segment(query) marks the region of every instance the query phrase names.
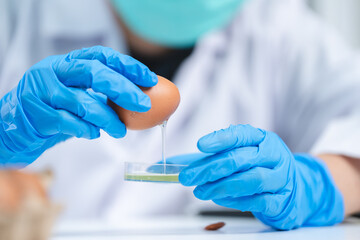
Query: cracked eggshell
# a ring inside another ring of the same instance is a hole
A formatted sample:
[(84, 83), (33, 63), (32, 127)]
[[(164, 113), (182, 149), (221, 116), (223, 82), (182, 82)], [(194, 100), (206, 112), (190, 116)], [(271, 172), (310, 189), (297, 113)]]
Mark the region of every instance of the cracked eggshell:
[(151, 103), (151, 108), (149, 111), (140, 113), (141, 112), (130, 111), (123, 108), (117, 105), (113, 102), (109, 100), (108, 103), (118, 115), (120, 120), (125, 124), (128, 129), (137, 130), (141, 130), (150, 128), (159, 125), (168, 119), (174, 113), (178, 106), (180, 102), (180, 94), (178, 89), (175, 84), (165, 78), (158, 76), (158, 83), (153, 87), (148, 88), (140, 87), (142, 91), (150, 97)]

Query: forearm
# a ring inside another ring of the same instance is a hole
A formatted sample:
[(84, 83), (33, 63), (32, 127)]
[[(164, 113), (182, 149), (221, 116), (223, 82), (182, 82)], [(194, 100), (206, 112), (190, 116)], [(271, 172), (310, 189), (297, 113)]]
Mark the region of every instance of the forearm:
[(353, 158), (339, 155), (327, 154), (322, 154), (317, 156), (325, 162), (329, 169), (337, 186), (343, 195), (344, 199), (345, 211), (346, 216), (356, 213), (360, 212), (360, 159)]

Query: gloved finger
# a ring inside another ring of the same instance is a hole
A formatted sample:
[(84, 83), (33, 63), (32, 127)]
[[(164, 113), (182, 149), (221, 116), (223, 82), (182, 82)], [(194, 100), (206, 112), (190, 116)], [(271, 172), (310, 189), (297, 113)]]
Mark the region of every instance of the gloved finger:
[(85, 59), (92, 60), (96, 59), (113, 70), (119, 73), (124, 76), (131, 81), (136, 84), (145, 87), (151, 87), (157, 84), (158, 80), (157, 75), (148, 69), (145, 65), (133, 58), (127, 55), (122, 54), (110, 48), (99, 46), (94, 47), (86, 48), (80, 50), (76, 50), (68, 54), (67, 58), (71, 60), (72, 59)]
[(61, 120), (59, 121), (58, 126), (59, 132), (79, 138), (94, 139), (99, 138), (100, 134), (99, 128), (91, 124), (86, 122), (79, 118), (64, 110), (58, 110), (59, 115)]
[(103, 102), (101, 103), (107, 104), (107, 99), (106, 95), (103, 95), (105, 94), (95, 92), (91, 89), (87, 89), (86, 92), (91, 96), (98, 101)]
[(253, 127), (249, 125), (230, 125), (230, 127), (226, 129), (219, 130), (204, 136), (204, 137), (200, 138), (197, 144), (199, 150), (206, 153), (216, 153), (229, 150), (240, 147), (252, 146), (256, 146), (260, 144), (263, 140), (265, 136), (264, 131)]
[(164, 165), (165, 164), (159, 163), (161, 164), (154, 164), (147, 168), (146, 171), (146, 172), (150, 173), (163, 174), (177, 174), (185, 167), (184, 165), (168, 163)]
[(220, 199), (229, 197), (238, 198), (236, 197), (250, 196), (255, 194), (268, 193), (275, 193), (282, 189), (287, 183), (287, 176), (278, 169), (272, 169), (256, 167), (249, 170), (245, 172), (237, 173), (225, 178), (219, 180), (214, 182), (210, 182), (196, 187), (194, 191), (194, 195), (198, 198), (202, 200), (209, 200)]
[[(193, 153), (189, 154), (185, 154), (173, 156), (166, 159), (166, 163), (169, 164), (175, 164), (188, 165), (196, 161), (203, 159), (208, 156), (209, 156), (209, 154), (199, 153)], [(162, 160), (161, 162), (158, 163), (162, 163)]]
[(242, 211), (249, 211), (255, 213), (260, 213), (269, 217), (276, 217), (279, 213), (279, 208), (281, 208), (282, 203), (286, 203), (288, 200), (286, 194), (269, 193), (261, 194), (243, 197), (235, 198), (230, 197), (222, 199), (213, 200), (214, 203), (218, 205)]
[(60, 91), (56, 91), (52, 96), (51, 100), (51, 104), (54, 108), (66, 110), (72, 113), (78, 117), (105, 131), (111, 136), (116, 138), (120, 138), (125, 136), (126, 132), (126, 128), (124, 124), (120, 121), (116, 113), (107, 105), (97, 100), (91, 96), (85, 91), (81, 89), (73, 88), (69, 88), (63, 87)]
[(255, 167), (274, 168), (278, 163), (278, 159), (273, 158), (260, 154), (258, 147), (240, 147), (232, 150), (228, 152), (224, 152), (208, 156), (195, 162), (191, 164), (180, 173), (179, 178), (180, 183), (185, 186), (189, 186), (202, 185), (208, 182), (213, 182), (225, 177), (227, 177), (237, 172), (243, 172)]
[(41, 114), (42, 110), (47, 112), (42, 115), (47, 117), (39, 118), (38, 119), (35, 125), (39, 133), (46, 136), (52, 136), (60, 133), (63, 134), (73, 136), (80, 138), (92, 139), (99, 138), (100, 134), (99, 128), (81, 119), (69, 112), (65, 110), (57, 109), (59, 110), (47, 110), (43, 107), (39, 107), (37, 114)]
[(143, 112), (148, 111), (151, 107), (150, 98), (133, 83), (122, 75), (107, 67), (98, 61), (84, 60), (79, 60), (75, 59), (70, 61), (62, 61), (54, 68), (58, 78), (63, 84), (69, 87), (86, 88), (92, 88), (95, 92), (99, 92), (105, 94), (110, 99), (118, 105), (124, 108), (132, 111)]
[(174, 156), (170, 157), (166, 159), (166, 165), (170, 167), (164, 168), (163, 163), (165, 162), (161, 161), (160, 161), (153, 165), (148, 168), (147, 171), (153, 173), (164, 173), (168, 174), (175, 173), (179, 173), (184, 167), (184, 166), (188, 165), (193, 162), (204, 158), (204, 157), (208, 156), (208, 154), (200, 153), (194, 153), (190, 154), (186, 154)]

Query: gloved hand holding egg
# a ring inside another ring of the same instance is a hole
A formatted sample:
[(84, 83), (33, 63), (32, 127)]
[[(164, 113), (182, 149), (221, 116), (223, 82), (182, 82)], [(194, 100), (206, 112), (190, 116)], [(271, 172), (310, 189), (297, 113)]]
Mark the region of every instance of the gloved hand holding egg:
[[(179, 102), (179, 93), (174, 84), (164, 78), (158, 77), (144, 65), (131, 57), (119, 53), (109, 48), (98, 46), (70, 52), (69, 54), (49, 57), (36, 64), (26, 72), (17, 87), (4, 96), (0, 101), (0, 165), (5, 166), (18, 166), (23, 167), (29, 164), (41, 155), (45, 150), (62, 141), (74, 136), (80, 138), (94, 139), (100, 137), (100, 128), (113, 137), (118, 138), (124, 137), (126, 133), (126, 127), (133, 129), (143, 129), (155, 126), (168, 118), (175, 110)], [(107, 98), (115, 111), (105, 103)], [(123, 122), (119, 121), (118, 113)]]

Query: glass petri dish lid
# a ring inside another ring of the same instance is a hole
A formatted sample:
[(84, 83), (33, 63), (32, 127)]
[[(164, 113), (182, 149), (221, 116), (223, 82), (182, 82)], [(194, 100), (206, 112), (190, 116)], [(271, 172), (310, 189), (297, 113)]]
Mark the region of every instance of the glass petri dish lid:
[(188, 165), (172, 164), (153, 163), (139, 162), (125, 162), (125, 172), (124, 179), (127, 181), (148, 182), (169, 183), (179, 183), (179, 177), (178, 179), (179, 173)]

